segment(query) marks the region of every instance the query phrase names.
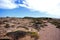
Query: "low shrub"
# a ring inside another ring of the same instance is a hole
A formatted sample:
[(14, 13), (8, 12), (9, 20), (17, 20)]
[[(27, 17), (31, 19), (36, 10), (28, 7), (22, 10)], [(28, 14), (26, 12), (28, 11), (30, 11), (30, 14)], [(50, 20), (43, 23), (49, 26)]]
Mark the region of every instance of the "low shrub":
[(19, 39), (17, 38), (20, 38), (25, 37), (25, 36), (27, 33), (23, 31), (21, 31), (17, 30), (19, 31), (10, 32), (6, 34), (6, 35), (10, 37), (15, 37), (12, 39), (17, 40)]
[(55, 28), (60, 28), (60, 21), (56, 20), (52, 20), (54, 21), (49, 22), (55, 25), (57, 27)]
[(8, 22), (8, 20), (3, 20), (3, 22)]
[(8, 24), (7, 24), (3, 27), (8, 28), (11, 26)]
[(39, 37), (37, 32), (26, 32), (32, 37), (37, 37), (38, 38)]

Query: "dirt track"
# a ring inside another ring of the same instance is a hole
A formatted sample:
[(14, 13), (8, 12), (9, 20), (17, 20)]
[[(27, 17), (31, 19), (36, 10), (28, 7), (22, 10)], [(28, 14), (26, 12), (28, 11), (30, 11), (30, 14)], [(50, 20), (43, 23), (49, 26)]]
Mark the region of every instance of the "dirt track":
[(48, 26), (44, 28), (41, 28), (40, 33), (40, 39), (38, 40), (60, 40), (60, 29), (56, 28), (55, 26), (50, 23), (46, 23)]

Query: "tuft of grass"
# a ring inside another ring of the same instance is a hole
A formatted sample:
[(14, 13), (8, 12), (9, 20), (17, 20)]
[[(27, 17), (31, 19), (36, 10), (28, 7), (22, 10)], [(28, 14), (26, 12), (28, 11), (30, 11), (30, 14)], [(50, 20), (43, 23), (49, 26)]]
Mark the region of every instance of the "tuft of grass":
[(24, 29), (29, 30), (28, 27), (23, 26), (19, 26), (16, 28), (26, 28)]
[(32, 25), (33, 27), (34, 28), (39, 31), (40, 30), (40, 26), (42, 23), (43, 22), (39, 19), (33, 19), (32, 23), (34, 24)]
[(27, 32), (31, 37), (35, 37), (39, 38), (38, 33), (36, 32)]
[(11, 26), (8, 24), (7, 24), (3, 27), (8, 28)]
[(57, 28), (59, 28), (60, 30), (60, 21), (58, 20), (52, 20), (50, 23), (54, 24), (56, 27)]
[(3, 20), (3, 22), (8, 22), (8, 20)]
[(44, 28), (44, 26), (48, 26), (41, 20), (43, 19), (33, 19), (32, 23), (34, 24), (32, 25), (33, 27), (34, 28), (39, 31), (41, 27)]

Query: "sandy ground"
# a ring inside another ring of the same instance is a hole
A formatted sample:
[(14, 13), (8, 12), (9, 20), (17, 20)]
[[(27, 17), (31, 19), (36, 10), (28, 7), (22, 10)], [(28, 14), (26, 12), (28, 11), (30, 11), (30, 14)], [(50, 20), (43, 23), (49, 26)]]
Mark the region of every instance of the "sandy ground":
[(44, 28), (41, 29), (39, 33), (40, 33), (40, 39), (38, 40), (60, 40), (60, 29), (56, 28), (55, 26), (50, 23), (46, 23), (48, 26)]

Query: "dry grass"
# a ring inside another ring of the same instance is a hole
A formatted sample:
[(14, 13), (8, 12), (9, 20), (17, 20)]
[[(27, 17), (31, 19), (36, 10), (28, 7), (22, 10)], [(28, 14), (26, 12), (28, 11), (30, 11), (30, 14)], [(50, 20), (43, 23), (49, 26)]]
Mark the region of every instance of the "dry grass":
[(60, 20), (53, 20), (51, 21), (49, 22), (53, 24), (57, 27), (55, 28), (59, 28), (60, 30)]

